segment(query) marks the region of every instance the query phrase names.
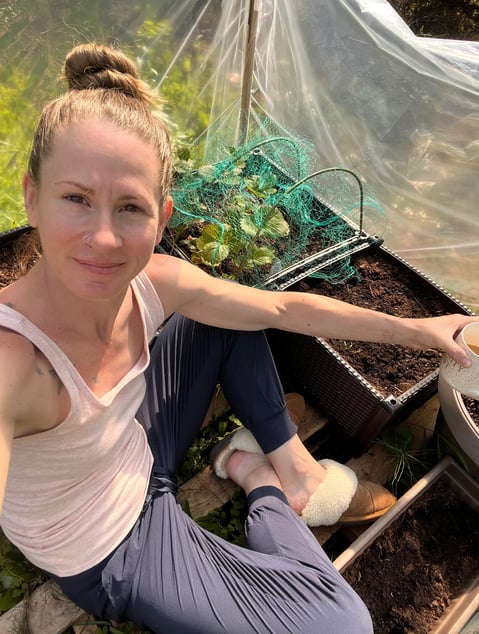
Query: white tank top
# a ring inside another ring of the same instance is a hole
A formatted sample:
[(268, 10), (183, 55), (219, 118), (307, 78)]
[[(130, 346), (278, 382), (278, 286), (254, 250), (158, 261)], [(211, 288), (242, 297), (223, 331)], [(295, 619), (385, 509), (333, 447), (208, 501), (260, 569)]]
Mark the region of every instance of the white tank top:
[(0, 325), (24, 335), (48, 358), (68, 392), (71, 400), (71, 411), (60, 425), (41, 433), (14, 439), (0, 524), (7, 538), (20, 549), (31, 562), (43, 569), (58, 576), (74, 575), (90, 568), (106, 557), (126, 536), (140, 514), (146, 494), (153, 461), (144, 430), (134, 418), (145, 393), (144, 371), (149, 363), (148, 343), (164, 320), (164, 312), (160, 299), (146, 274), (142, 273), (132, 282), (131, 286), (141, 313), (144, 331), (144, 349), (138, 361), (116, 386), (101, 398), (96, 397), (60, 348), (28, 319), (5, 305), (0, 305)]

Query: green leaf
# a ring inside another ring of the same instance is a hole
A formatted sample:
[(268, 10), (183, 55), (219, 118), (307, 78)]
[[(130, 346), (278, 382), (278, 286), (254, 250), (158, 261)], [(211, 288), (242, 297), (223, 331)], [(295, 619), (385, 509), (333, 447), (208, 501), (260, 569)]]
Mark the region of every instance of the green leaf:
[(8, 610), (14, 606), (18, 603), (18, 598), (12, 597), (12, 592), (9, 590), (0, 595), (0, 613)]
[(13, 576), (8, 574), (4, 574), (1, 578), (1, 582), (3, 587), (7, 590), (16, 587), (17, 583), (17, 579)]
[(216, 176), (216, 169), (214, 165), (210, 164), (206, 164), (198, 167), (198, 175), (206, 182), (211, 182), (215, 180)]
[(267, 214), (263, 215), (263, 224), (257, 224), (253, 215), (251, 214), (242, 216), (240, 220), (240, 226), (244, 233), (249, 236), (255, 238), (263, 237), (276, 238), (286, 237), (289, 233), (289, 226), (281, 213), (278, 209), (272, 208)]
[(262, 229), (255, 224), (254, 216), (251, 214), (246, 214), (241, 216), (240, 221), (240, 227), (243, 232), (248, 236), (253, 238), (260, 237)]
[(241, 169), (237, 167), (233, 166), (232, 167), (223, 171), (218, 177), (218, 182), (223, 185), (227, 187), (234, 187), (239, 185), (241, 181)]
[(254, 175), (244, 178), (247, 189), (258, 198), (263, 200), (277, 193), (276, 182), (276, 177), (270, 173), (266, 173), (262, 175)]
[(267, 247), (262, 247), (254, 246), (251, 250), (248, 258), (245, 264), (245, 269), (250, 269), (255, 267), (264, 266), (270, 264), (274, 261), (275, 257), (275, 251)]
[(200, 237), (196, 239), (196, 246), (204, 263), (214, 266), (218, 266), (229, 254), (229, 248), (224, 242), (224, 233), (223, 236), (219, 226), (214, 224), (207, 224), (204, 228)]
[(289, 235), (289, 226), (279, 209), (275, 209), (270, 213), (268, 213), (268, 217), (263, 227), (262, 234), (266, 237), (278, 238), (285, 237)]

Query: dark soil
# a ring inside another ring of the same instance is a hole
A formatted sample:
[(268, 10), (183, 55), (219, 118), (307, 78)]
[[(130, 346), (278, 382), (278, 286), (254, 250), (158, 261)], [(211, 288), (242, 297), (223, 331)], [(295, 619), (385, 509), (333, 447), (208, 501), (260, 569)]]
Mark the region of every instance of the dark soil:
[(376, 634), (427, 634), (446, 609), (476, 575), (479, 569), (479, 520), (477, 512), (465, 504), (455, 492), (441, 479), (416, 502), (344, 571), (343, 575), (363, 599), (370, 610)]
[(389, 2), (416, 35), (440, 38), (479, 41), (479, 0), (389, 0)]
[(479, 427), (479, 401), (470, 397), (463, 396), (462, 399), (467, 411), (475, 425)]
[(3, 236), (3, 242), (0, 242), (0, 288), (5, 286), (22, 276), (34, 262), (37, 257), (37, 252), (30, 233), (25, 233), (14, 239), (9, 239), (8, 235)]

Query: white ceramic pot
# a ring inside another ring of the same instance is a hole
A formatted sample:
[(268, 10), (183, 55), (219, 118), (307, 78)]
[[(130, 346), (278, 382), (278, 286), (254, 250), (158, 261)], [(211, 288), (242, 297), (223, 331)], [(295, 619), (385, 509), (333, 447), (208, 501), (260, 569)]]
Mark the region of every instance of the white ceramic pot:
[(463, 398), (461, 393), (451, 387), (440, 373), (438, 381), (438, 393), (442, 414), (449, 430), (461, 449), (476, 466), (479, 467), (479, 428), (470, 415), (464, 403)]

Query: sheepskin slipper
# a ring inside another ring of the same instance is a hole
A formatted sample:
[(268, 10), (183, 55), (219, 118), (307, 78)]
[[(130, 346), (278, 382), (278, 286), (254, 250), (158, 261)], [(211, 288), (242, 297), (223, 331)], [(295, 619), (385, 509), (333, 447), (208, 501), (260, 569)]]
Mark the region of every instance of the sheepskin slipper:
[[(347, 467), (331, 460), (323, 460), (319, 463), (327, 469), (327, 475), (316, 491), (311, 497), (303, 510), (301, 517), (309, 526), (331, 525), (336, 523), (349, 506), (358, 486), (358, 480), (353, 471)], [(214, 447), (210, 455), (210, 462), (214, 471), (218, 477), (225, 479), (229, 477), (226, 468), (228, 462), (233, 452), (237, 450), (253, 453), (263, 453), (253, 435), (248, 429), (241, 427), (221, 441)]]
[(229, 478), (226, 467), (230, 457), (234, 451), (239, 450), (251, 453), (257, 453), (262, 454), (263, 452), (261, 448), (250, 431), (243, 427), (241, 427), (215, 445), (210, 454), (210, 462), (214, 471), (218, 477), (225, 479)]
[[(223, 479), (228, 479), (226, 468), (227, 463), (233, 451), (240, 450), (252, 453), (263, 453), (259, 445), (249, 430), (241, 426), (231, 434), (217, 444), (210, 453), (210, 462), (217, 476)], [(286, 406), (289, 414), (294, 423), (298, 425), (305, 412), (305, 399), (300, 393), (291, 392), (284, 396)]]
[[(328, 526), (336, 524), (350, 525), (366, 523), (373, 521), (381, 516), (394, 505), (396, 499), (387, 489), (370, 481), (358, 480), (354, 471), (345, 465), (329, 459), (323, 459), (317, 462), (326, 469), (326, 476), (309, 499), (302, 512), (300, 517), (309, 527)], [(237, 450), (253, 453), (264, 453), (252, 434), (248, 429), (241, 427), (221, 441), (214, 447), (210, 455), (210, 461), (213, 469), (217, 476), (223, 479), (229, 479), (226, 466), (232, 453)]]
[(356, 474), (347, 466), (329, 459), (324, 459), (317, 462), (326, 469), (326, 476), (308, 501), (301, 514), (301, 518), (310, 527), (334, 525), (348, 509), (358, 488), (358, 480)]
[(372, 522), (386, 513), (397, 501), (395, 496), (383, 486), (367, 480), (358, 480), (356, 474), (348, 467), (332, 460), (325, 459), (318, 462), (326, 469), (326, 477), (320, 484), (315, 492), (310, 498), (302, 512), (301, 517), (309, 526), (328, 526), (336, 524), (345, 525), (357, 525)]

